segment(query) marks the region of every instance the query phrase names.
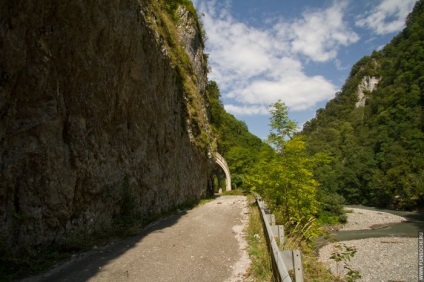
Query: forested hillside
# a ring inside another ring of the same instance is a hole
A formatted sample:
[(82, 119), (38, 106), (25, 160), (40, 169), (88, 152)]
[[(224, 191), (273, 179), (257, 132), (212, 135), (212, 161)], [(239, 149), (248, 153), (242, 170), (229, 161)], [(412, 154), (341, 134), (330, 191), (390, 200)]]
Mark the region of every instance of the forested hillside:
[(405, 29), (380, 51), (375, 51), (369, 56), (363, 58), (354, 65), (344, 86), (334, 99), (327, 103), (325, 109), (318, 110), (315, 118), (305, 124), (303, 132), (307, 137), (306, 141), (309, 154), (326, 153), (332, 157), (331, 162), (315, 169), (315, 174), (321, 189), (332, 194), (340, 194), (350, 203), (370, 205), (400, 209), (410, 209), (424, 204), (424, 50), (424, 0), (417, 2), (413, 11), (407, 18)]

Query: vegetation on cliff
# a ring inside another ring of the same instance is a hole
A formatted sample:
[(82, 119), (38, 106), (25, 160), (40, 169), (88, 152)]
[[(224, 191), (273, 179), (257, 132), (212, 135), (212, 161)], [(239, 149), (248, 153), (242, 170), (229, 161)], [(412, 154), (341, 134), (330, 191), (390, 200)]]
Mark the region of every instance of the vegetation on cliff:
[[(197, 145), (207, 151), (216, 151), (215, 139), (212, 133), (207, 117), (205, 89), (203, 89), (206, 83), (206, 75), (208, 71), (207, 59), (207, 55), (203, 53), (205, 37), (205, 33), (196, 11), (191, 1), (187, 0), (162, 0), (158, 1), (147, 1), (148, 8), (147, 13), (148, 22), (158, 35), (157, 42), (165, 49), (175, 68), (179, 77), (178, 79), (184, 90), (188, 129), (193, 140)], [(197, 43), (199, 50), (187, 50), (191, 47), (189, 42), (184, 42), (184, 34), (180, 31), (187, 27), (194, 29), (197, 39)], [(189, 17), (184, 17), (184, 13), (189, 13)], [(195, 53), (190, 59), (190, 51)]]

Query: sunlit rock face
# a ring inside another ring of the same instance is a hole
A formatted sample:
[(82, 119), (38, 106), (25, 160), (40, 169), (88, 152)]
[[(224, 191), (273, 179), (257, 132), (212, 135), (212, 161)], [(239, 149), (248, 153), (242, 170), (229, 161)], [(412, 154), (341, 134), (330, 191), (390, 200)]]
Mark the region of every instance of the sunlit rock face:
[(364, 107), (366, 102), (367, 96), (366, 98), (366, 93), (372, 93), (375, 89), (376, 91), (380, 79), (376, 77), (366, 76), (362, 79), (360, 86), (359, 84), (358, 87), (358, 102), (356, 103), (356, 107)]

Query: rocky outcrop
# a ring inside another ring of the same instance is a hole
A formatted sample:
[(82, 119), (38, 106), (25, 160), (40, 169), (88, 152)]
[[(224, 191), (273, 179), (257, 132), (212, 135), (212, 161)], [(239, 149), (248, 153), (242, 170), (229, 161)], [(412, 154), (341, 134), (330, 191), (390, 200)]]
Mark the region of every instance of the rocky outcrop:
[(362, 80), (360, 84), (358, 86), (358, 102), (355, 104), (357, 109), (359, 107), (364, 107), (366, 102), (367, 96), (366, 98), (366, 93), (371, 93), (378, 88), (377, 87), (377, 86), (380, 80), (379, 78), (371, 76), (365, 76)]
[[(88, 234), (112, 228), (114, 219), (126, 213), (136, 213), (145, 218), (161, 213), (185, 202), (198, 199), (206, 193), (209, 165), (208, 153), (191, 142), (185, 92), (181, 78), (153, 29), (147, 24), (148, 10), (144, 1), (130, 0), (57, 1), (53, 0), (30, 1), (24, 0), (7, 0), (0, 3), (0, 239), (2, 251), (34, 253), (48, 245), (60, 242), (75, 235)], [(189, 56), (198, 70), (207, 68), (199, 64), (198, 58), (203, 54), (198, 37), (198, 28), (190, 35), (180, 35), (188, 43)], [(198, 93), (203, 93), (207, 75), (204, 71), (198, 83)]]

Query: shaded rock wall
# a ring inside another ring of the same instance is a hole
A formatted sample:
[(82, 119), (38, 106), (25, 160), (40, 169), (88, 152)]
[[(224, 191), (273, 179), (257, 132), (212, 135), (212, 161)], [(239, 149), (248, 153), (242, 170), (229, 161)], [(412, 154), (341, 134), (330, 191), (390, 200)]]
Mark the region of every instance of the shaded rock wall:
[[(145, 8), (135, 0), (58, 1), (54, 0), (31, 1), (26, 0), (8, 0), (0, 2), (0, 239), (5, 247), (10, 246), (31, 251), (61, 240), (71, 233), (89, 233), (110, 228), (114, 218), (126, 209), (125, 199), (130, 198), (142, 215), (146, 217), (168, 210), (184, 202), (199, 199), (206, 191), (209, 167), (207, 153), (194, 146), (189, 137), (187, 125), (187, 113), (182, 85), (165, 52), (157, 40), (157, 34), (146, 25)], [(196, 55), (202, 46), (196, 46), (195, 40), (190, 45)]]

